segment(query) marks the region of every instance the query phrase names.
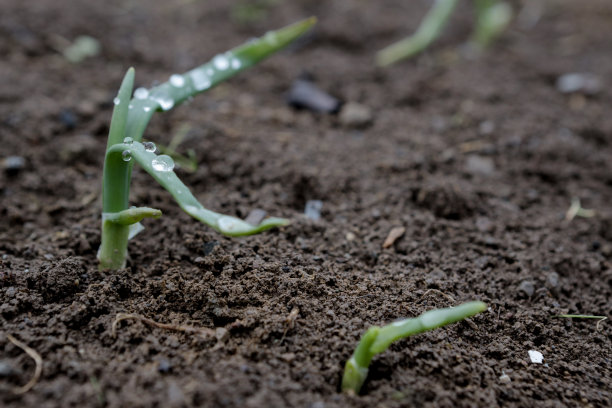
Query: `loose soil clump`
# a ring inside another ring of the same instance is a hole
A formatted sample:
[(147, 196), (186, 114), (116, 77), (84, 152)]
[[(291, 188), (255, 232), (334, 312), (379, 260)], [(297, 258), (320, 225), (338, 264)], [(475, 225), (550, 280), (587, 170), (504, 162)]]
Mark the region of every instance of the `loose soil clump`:
[[(533, 27), (517, 23), (479, 59), (464, 58), (456, 38), (466, 38), (472, 22), (467, 6), (453, 17), (444, 36), (419, 58), (384, 69), (373, 66), (375, 51), (410, 33), (426, 11), (427, 2), (291, 1), (269, 8), (262, 20), (230, 20), (239, 2), (213, 1), (96, 2), (0, 0), (0, 77), (0, 198), (0, 399), (6, 407), (125, 406), (331, 407), (354, 406), (609, 406), (611, 399), (610, 322), (555, 318), (559, 313), (611, 315), (612, 90), (604, 83), (612, 77), (612, 5), (608, 0), (544, 2), (544, 13)], [(318, 29), (293, 47), (172, 112), (155, 116), (144, 138), (166, 146), (177, 132), (188, 129), (181, 151), (194, 150), (199, 165), (195, 172), (178, 172), (206, 207), (244, 218), (255, 208), (293, 220), (290, 226), (242, 239), (227, 239), (184, 215), (168, 194), (142, 172), (134, 171), (132, 202), (162, 209), (163, 218), (144, 222), (147, 231), (131, 241), (126, 269), (98, 272), (96, 252), (100, 242), (100, 189), (103, 159), (114, 94), (127, 67), (135, 66), (138, 87), (193, 67), (255, 35), (311, 15), (319, 16)], [(470, 300), (484, 300), (490, 309), (465, 322), (400, 341), (374, 360), (360, 397), (339, 393), (343, 365), (366, 328)], [(369, 115), (356, 126), (336, 115), (288, 107), (285, 94), (304, 73), (322, 90), (346, 104), (357, 104)], [(56, 49), (83, 34), (101, 41), (101, 54), (74, 65)], [(605, 84), (595, 92), (565, 94), (556, 88), (559, 76), (574, 72), (593, 74)], [(33, 378), (36, 363), (7, 337), (11, 335), (42, 357), (42, 375), (32, 389), (18, 396), (13, 391)], [(596, 216), (564, 219), (574, 196)], [(321, 200), (319, 220), (304, 216), (304, 206), (311, 200)], [(404, 233), (382, 248), (392, 228), (405, 228)], [(543, 365), (530, 362), (529, 349), (543, 353)], [(120, 320), (113, 335), (113, 321), (123, 313), (145, 317)]]

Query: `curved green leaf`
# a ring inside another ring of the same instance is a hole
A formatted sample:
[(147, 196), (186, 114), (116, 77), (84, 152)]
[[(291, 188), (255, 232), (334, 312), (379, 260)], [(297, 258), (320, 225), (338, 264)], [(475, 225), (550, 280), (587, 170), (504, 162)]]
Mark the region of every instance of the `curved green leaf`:
[(342, 383), (342, 389), (346, 392), (358, 394), (367, 377), (369, 365), (374, 356), (385, 351), (394, 341), (463, 320), (483, 311), (488, 307), (485, 303), (478, 301), (464, 303), (455, 307), (433, 310), (426, 312), (415, 318), (401, 320), (380, 328), (375, 326), (368, 329), (361, 339), (351, 358), (346, 362)]
[(115, 145), (108, 151), (106, 161), (108, 165), (124, 168), (130, 164), (124, 160), (128, 155), (169, 192), (185, 212), (219, 232), (228, 236), (242, 236), (255, 234), (268, 229), (286, 225), (290, 222), (286, 219), (273, 217), (265, 219), (258, 225), (252, 225), (238, 218), (217, 213), (203, 207), (172, 170), (174, 164), (169, 156), (156, 154), (147, 150), (140, 142), (134, 141), (128, 144), (124, 143)]

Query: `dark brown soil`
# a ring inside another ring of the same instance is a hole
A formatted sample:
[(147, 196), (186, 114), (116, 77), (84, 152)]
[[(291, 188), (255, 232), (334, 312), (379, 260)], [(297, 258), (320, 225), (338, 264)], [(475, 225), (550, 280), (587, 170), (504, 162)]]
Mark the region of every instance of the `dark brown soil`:
[[(271, 8), (261, 20), (245, 24), (230, 20), (236, 1), (156, 1), (0, 0), (0, 159), (16, 155), (25, 158), (24, 169), (0, 173), (0, 405), (15, 407), (156, 406), (306, 407), (501, 406), (611, 406), (611, 322), (553, 318), (562, 312), (611, 316), (612, 246), (612, 1), (545, 0), (543, 17), (531, 28), (518, 21), (486, 55), (472, 60), (460, 53), (472, 23), (467, 1), (441, 39), (424, 55), (384, 70), (372, 66), (375, 50), (412, 32), (429, 2), (399, 1), (285, 1)], [(147, 229), (131, 243), (127, 269), (99, 273), (95, 256), (99, 244), (101, 168), (113, 98), (126, 68), (136, 66), (139, 87), (193, 67), (255, 35), (311, 15), (320, 17), (316, 30), (307, 39), (185, 106), (155, 117), (145, 137), (164, 145), (185, 125), (190, 129), (181, 150), (194, 149), (200, 164), (195, 173), (178, 172), (206, 207), (244, 218), (255, 207), (293, 220), (291, 226), (244, 239), (227, 239), (189, 218), (151, 178), (139, 171), (133, 180), (132, 203), (160, 208), (165, 216), (145, 223)], [(338, 393), (343, 365), (366, 328), (476, 298), (488, 302), (490, 310), (465, 322), (399, 342), (375, 359), (361, 397)], [(306, 71), (314, 76), (318, 86), (344, 101), (361, 103), (373, 110), (373, 123), (365, 128), (347, 128), (338, 116), (291, 110), (283, 99), (293, 80)], [(102, 54), (75, 66), (56, 51), (63, 41), (87, 34), (102, 41)], [(596, 95), (562, 94), (555, 87), (556, 78), (571, 71), (596, 74), (604, 83)], [(214, 335), (171, 332), (128, 319), (118, 324), (116, 339), (110, 329), (117, 313), (136, 313), (159, 322), (211, 329)], [(9, 333), (38, 352), (44, 360), (40, 381), (25, 395), (14, 395), (12, 389), (28, 382), (34, 372), (34, 361), (8, 340)], [(597, 216), (563, 220), (573, 196)], [(302, 215), (307, 200), (323, 200), (322, 218), (316, 222)], [(387, 250), (381, 246), (391, 228), (403, 225), (407, 232)], [(543, 352), (545, 365), (530, 363), (528, 350)]]

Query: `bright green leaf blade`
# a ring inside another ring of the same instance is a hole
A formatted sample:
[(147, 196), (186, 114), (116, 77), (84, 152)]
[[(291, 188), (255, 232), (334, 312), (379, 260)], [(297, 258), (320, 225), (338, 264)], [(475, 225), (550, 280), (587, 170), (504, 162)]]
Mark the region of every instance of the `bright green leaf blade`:
[(154, 111), (159, 110), (165, 111), (196, 95), (209, 89), (248, 68), (285, 47), (313, 26), (316, 22), (316, 18), (312, 17), (278, 30), (269, 32), (260, 38), (252, 40), (225, 53), (219, 54), (209, 62), (181, 75), (177, 74), (171, 76), (169, 81), (146, 91), (142, 89), (132, 100), (126, 130), (128, 135), (137, 141), (141, 141), (144, 130)]
[(470, 317), (486, 310), (487, 306), (484, 302), (476, 301), (474, 302), (468, 302), (455, 307), (432, 310), (424, 313), (418, 317), (399, 321), (386, 326), (380, 329), (379, 334), (376, 340), (372, 345), (371, 352), (377, 354), (386, 350), (392, 342), (416, 334), (444, 326)]
[(290, 222), (286, 219), (272, 217), (264, 220), (258, 225), (254, 226), (238, 218), (217, 213), (203, 207), (172, 170), (174, 164), (169, 156), (163, 155), (159, 156), (152, 152), (146, 151), (141, 143), (135, 141), (130, 144), (122, 144), (114, 145), (107, 153), (107, 164), (112, 162), (112, 166), (123, 167), (128, 166), (129, 162), (124, 162), (124, 152), (129, 152), (132, 161), (134, 160), (169, 192), (185, 212), (219, 232), (228, 236), (242, 236), (255, 234), (271, 228), (287, 225)]
[(483, 311), (487, 308), (485, 303), (478, 301), (465, 303), (456, 307), (428, 311), (415, 318), (402, 320), (380, 328), (375, 326), (368, 329), (361, 339), (354, 353), (345, 365), (342, 383), (342, 391), (358, 394), (367, 376), (369, 364), (374, 356), (384, 351), (395, 341), (403, 338), (465, 319)]
[(361, 339), (351, 358), (346, 362), (342, 382), (342, 391), (349, 392), (351, 391), (357, 394), (361, 388), (367, 377), (370, 362), (374, 355), (370, 351), (371, 345), (376, 339), (379, 333), (379, 328), (375, 326), (368, 329)]
[(113, 145), (122, 142), (125, 136), (125, 130), (127, 121), (131, 96), (134, 84), (135, 72), (134, 68), (129, 68), (125, 75), (116, 98), (113, 102), (115, 105), (112, 116), (107, 145), (107, 150)]
[(118, 212), (112, 213), (103, 213), (102, 216), (103, 222), (106, 221), (114, 223), (121, 225), (130, 225), (138, 223), (145, 218), (157, 218), (161, 217), (162, 213), (160, 210), (147, 207), (135, 207), (129, 209)]
[(477, 16), (476, 28), (472, 36), (472, 42), (482, 49), (485, 48), (507, 28), (511, 21), (513, 16), (512, 7), (507, 2), (487, 1), (479, 1), (476, 8)]

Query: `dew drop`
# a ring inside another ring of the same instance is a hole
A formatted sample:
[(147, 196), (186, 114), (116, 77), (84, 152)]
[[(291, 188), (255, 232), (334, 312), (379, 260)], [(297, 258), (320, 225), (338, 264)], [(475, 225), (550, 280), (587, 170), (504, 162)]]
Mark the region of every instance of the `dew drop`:
[(212, 77), (214, 74), (214, 70), (211, 68), (207, 68), (206, 72), (208, 76)]
[(113, 100), (113, 104), (116, 105), (117, 105), (121, 102), (120, 99), (121, 98), (115, 97)]
[(133, 109), (133, 105), (131, 104), (130, 103), (128, 107), (130, 110)]
[(156, 145), (152, 142), (143, 142), (142, 144), (147, 152), (155, 152), (156, 150)]
[(126, 137), (123, 139), (123, 143), (126, 144), (132, 144), (133, 142), (133, 138), (130, 137)]
[(219, 227), (222, 231), (229, 232), (233, 231), (237, 226), (236, 220), (232, 217), (226, 216), (222, 216), (224, 217), (219, 218), (217, 222)]
[(178, 74), (174, 74), (170, 77), (169, 81), (172, 86), (179, 88), (185, 85), (185, 81), (184, 77)]
[(145, 99), (148, 97), (149, 93), (149, 92), (146, 88), (140, 87), (141, 88), (137, 88), (134, 93), (134, 97), (137, 99)]
[(161, 172), (169, 172), (173, 170), (174, 166), (174, 161), (170, 156), (166, 155), (160, 155), (152, 160), (151, 164), (154, 170)]
[(242, 64), (240, 60), (236, 58), (233, 58), (231, 62), (231, 67), (236, 70), (241, 68)]
[(122, 157), (123, 161), (128, 162), (131, 160), (132, 156), (130, 151), (128, 150), (124, 150), (122, 153)]
[(144, 112), (148, 112), (152, 109), (150, 107), (146, 106), (143, 108)]
[(223, 71), (229, 68), (229, 63), (230, 65), (228, 58), (224, 55), (218, 54), (220, 55), (215, 56), (213, 60), (213, 64), (218, 70)]
[(197, 69), (198, 70), (191, 71), (190, 74), (194, 87), (197, 91), (201, 91), (206, 89), (211, 86), (211, 82), (208, 76), (201, 70)]
[(160, 96), (156, 96), (158, 97), (152, 98), (157, 102), (158, 102), (161, 108), (165, 111), (170, 110), (174, 105), (174, 100), (168, 97), (168, 98)]

